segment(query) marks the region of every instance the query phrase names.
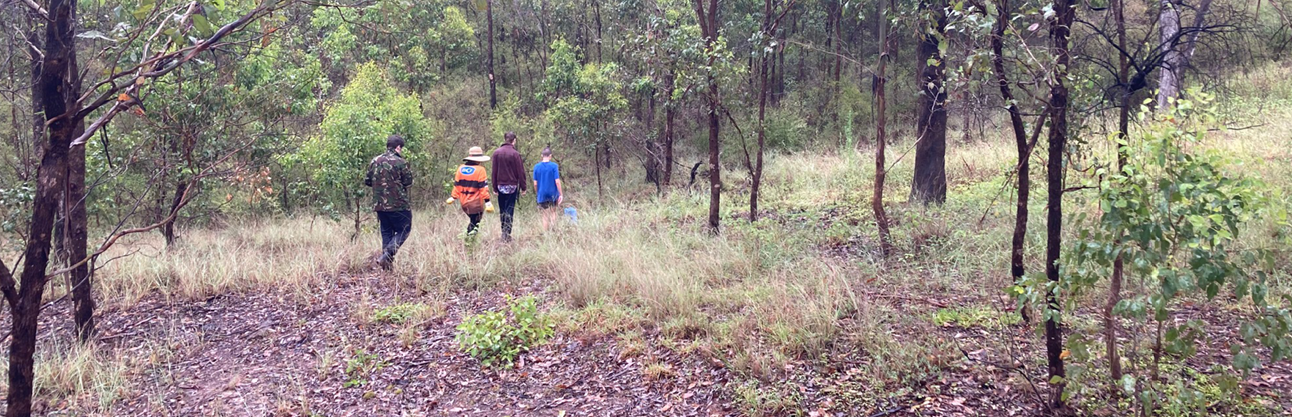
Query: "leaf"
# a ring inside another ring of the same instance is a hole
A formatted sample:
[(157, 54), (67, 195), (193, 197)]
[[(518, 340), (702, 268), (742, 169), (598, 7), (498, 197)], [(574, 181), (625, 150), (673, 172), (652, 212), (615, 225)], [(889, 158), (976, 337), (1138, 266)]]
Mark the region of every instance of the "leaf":
[(132, 13), (133, 17), (138, 20), (143, 20), (155, 9), (156, 5), (155, 0), (141, 0), (139, 6)]
[(211, 24), (205, 16), (197, 14), (191, 16), (195, 30), (196, 28), (202, 37), (209, 37), (214, 34)]
[(1120, 381), (1123, 392), (1129, 395), (1134, 393), (1135, 388), (1136, 384), (1135, 378), (1131, 375), (1124, 375)]
[(114, 39), (97, 30), (91, 30), (86, 32), (78, 33), (75, 37), (86, 39), (98, 39), (110, 41), (116, 41)]

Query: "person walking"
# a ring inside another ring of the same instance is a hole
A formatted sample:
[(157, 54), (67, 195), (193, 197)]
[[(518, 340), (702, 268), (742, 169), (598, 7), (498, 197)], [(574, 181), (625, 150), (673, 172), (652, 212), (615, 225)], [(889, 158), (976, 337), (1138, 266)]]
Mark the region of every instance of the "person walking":
[(515, 132), (505, 132), (503, 144), (492, 152), (492, 186), (497, 195), (499, 202), (501, 228), (503, 242), (510, 242), (513, 228), (514, 211), (518, 198), (526, 192), (528, 179), (522, 155), (515, 148), (516, 137)]
[(483, 216), (484, 212), (494, 212), (488, 188), (489, 183), (487, 171), (481, 163), (490, 161), (490, 157), (485, 155), (481, 147), (471, 147), (468, 156), (464, 158), (464, 164), (459, 167), (455, 175), (455, 180), (452, 195), (445, 203), (450, 205), (455, 201), (460, 202), (461, 208), (468, 217), (469, 223), (467, 230), (468, 237), (472, 237), (477, 233), (479, 223)]
[(377, 262), (384, 271), (392, 271), (394, 257), (409, 235), (412, 219), (408, 196), (408, 188), (413, 182), (413, 175), (408, 163), (401, 157), (405, 141), (400, 135), (390, 135), (386, 141), (386, 152), (374, 158), (371, 162), (365, 178), (364, 185), (372, 188), (374, 208), (378, 218), (382, 240), (382, 249)]
[(549, 145), (541, 153), (542, 161), (534, 166), (532, 178), (533, 177), (537, 198), (537, 202), (541, 212), (544, 230), (549, 230), (555, 222), (559, 211), (559, 207), (563, 202), (563, 193), (558, 164), (552, 161), (552, 152)]

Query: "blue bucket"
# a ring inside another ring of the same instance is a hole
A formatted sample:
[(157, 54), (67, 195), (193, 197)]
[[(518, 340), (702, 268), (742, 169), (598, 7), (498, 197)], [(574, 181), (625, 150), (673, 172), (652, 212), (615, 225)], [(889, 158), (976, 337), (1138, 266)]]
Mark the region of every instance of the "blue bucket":
[(571, 207), (568, 207), (563, 210), (565, 215), (569, 220), (571, 224), (577, 224), (577, 212), (575, 208)]

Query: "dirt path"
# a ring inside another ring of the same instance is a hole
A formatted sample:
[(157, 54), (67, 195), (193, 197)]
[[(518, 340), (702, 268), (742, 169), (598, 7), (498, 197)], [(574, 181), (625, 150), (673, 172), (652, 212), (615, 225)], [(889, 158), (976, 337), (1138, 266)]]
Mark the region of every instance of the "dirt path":
[[(633, 416), (656, 415), (701, 416), (738, 414), (725, 396), (728, 372), (708, 363), (660, 349), (648, 353), (656, 360), (673, 364), (673, 375), (653, 380), (644, 376), (640, 362), (622, 357), (612, 338), (557, 335), (548, 343), (523, 356), (521, 365), (509, 370), (482, 369), (475, 360), (458, 351), (453, 336), (461, 317), (501, 303), (502, 293), (460, 294), (437, 300), (428, 295), (403, 295), (401, 302), (444, 303), (447, 315), (422, 327), (415, 338), (400, 337), (396, 325), (365, 322), (352, 316), (356, 306), (365, 303), (380, 306), (396, 303), (392, 284), (375, 276), (345, 277), (310, 300), (294, 301), (291, 295), (251, 294), (220, 296), (205, 301), (168, 303), (156, 296), (126, 310), (104, 312), (100, 319), (101, 339), (136, 365), (129, 375), (128, 393), (113, 405), (110, 415), (164, 416), (209, 415), (265, 416), (270, 415), (373, 416), (470, 415), (493, 416)], [(66, 315), (54, 310), (46, 330), (67, 331)], [(537, 292), (538, 288), (521, 288), (518, 292)]]

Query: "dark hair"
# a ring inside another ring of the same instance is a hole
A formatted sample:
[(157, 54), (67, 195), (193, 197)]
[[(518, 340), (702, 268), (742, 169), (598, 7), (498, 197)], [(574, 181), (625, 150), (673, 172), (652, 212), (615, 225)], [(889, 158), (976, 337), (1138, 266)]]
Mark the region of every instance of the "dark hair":
[(545, 157), (549, 157), (552, 156), (552, 152), (550, 146), (550, 145), (542, 149), (541, 156)]
[(396, 149), (405, 145), (405, 139), (398, 135), (390, 135), (386, 141), (386, 145), (387, 149), (392, 151)]
[(516, 136), (514, 132), (510, 131), (509, 131), (504, 134), (504, 143), (509, 144), (514, 144), (516, 140)]

